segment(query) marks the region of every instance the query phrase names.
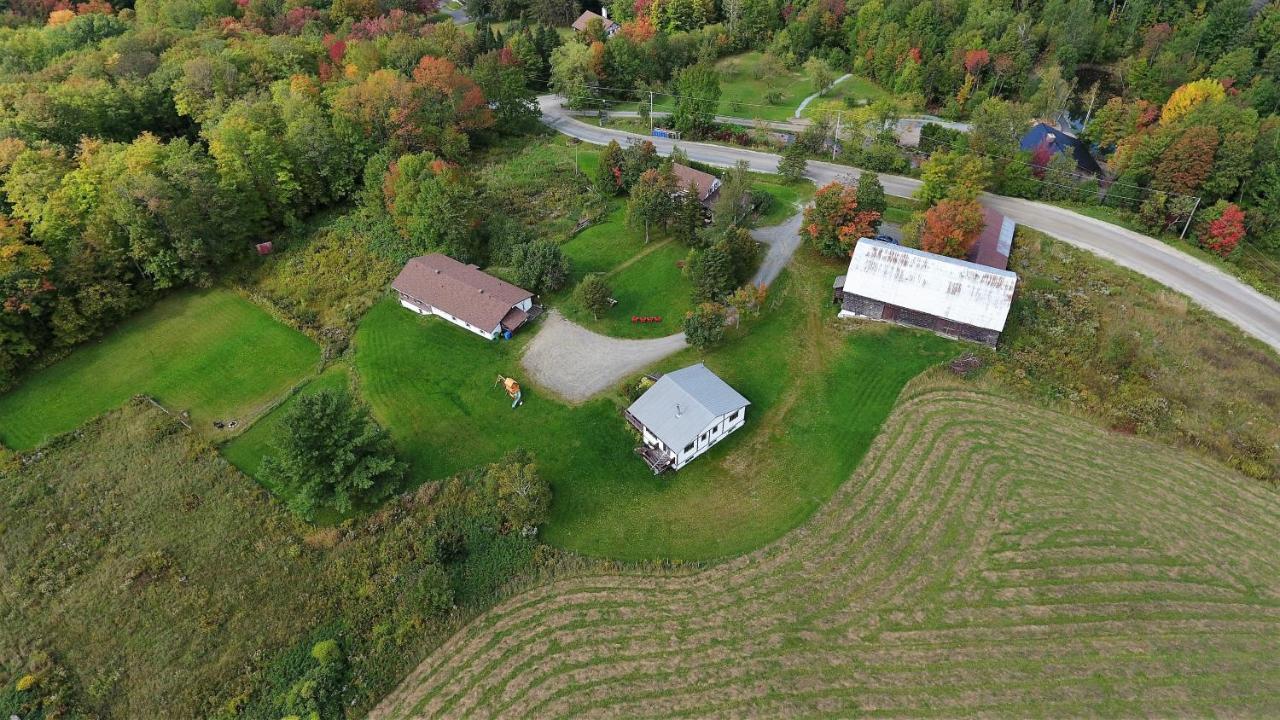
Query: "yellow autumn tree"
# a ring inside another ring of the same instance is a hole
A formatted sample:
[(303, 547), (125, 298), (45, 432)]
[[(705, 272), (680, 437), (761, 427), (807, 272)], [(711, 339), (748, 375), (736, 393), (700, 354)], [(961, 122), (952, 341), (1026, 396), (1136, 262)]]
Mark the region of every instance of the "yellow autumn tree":
[(1186, 115), (1199, 105), (1207, 101), (1221, 100), (1225, 98), (1225, 90), (1221, 83), (1215, 79), (1206, 78), (1185, 84), (1175, 90), (1162, 109), (1161, 124), (1168, 124)]
[(75, 18), (75, 14), (72, 10), (66, 9), (59, 9), (51, 12), (47, 20), (47, 25), (53, 27), (65, 24)]

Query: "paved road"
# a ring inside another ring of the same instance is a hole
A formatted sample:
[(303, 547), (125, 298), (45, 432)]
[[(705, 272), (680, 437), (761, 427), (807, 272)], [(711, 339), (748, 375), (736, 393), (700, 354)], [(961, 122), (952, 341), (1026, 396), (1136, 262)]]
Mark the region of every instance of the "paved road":
[[(1092, 252), (1138, 272), (1184, 294), (1203, 307), (1224, 318), (1275, 349), (1280, 350), (1280, 303), (1262, 294), (1232, 276), (1204, 262), (1172, 248), (1153, 238), (1065, 209), (1033, 201), (984, 194), (982, 200), (1019, 223), (1044, 232), (1060, 240)], [(561, 132), (594, 144), (606, 144), (613, 139), (623, 143), (650, 139), (663, 155), (677, 145), (693, 160), (727, 168), (745, 159), (753, 171), (775, 173), (780, 157), (769, 153), (710, 144), (643, 137), (622, 131), (585, 124), (565, 114), (556, 96), (539, 97), (545, 123)], [(820, 185), (839, 180), (855, 180), (860, 172), (857, 168), (810, 160), (805, 175)], [(901, 197), (910, 197), (921, 184), (917, 179), (881, 174), (886, 193)]]

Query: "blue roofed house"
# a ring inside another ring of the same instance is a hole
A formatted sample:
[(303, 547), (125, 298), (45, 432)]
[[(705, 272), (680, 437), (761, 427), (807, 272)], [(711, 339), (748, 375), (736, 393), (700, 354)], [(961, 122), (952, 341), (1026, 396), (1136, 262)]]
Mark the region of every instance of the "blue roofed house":
[(624, 412), (624, 418), (641, 433), (642, 445), (635, 450), (657, 475), (667, 469), (678, 470), (745, 424), (745, 411), (750, 402), (702, 364), (698, 363), (662, 376)]
[(1047, 146), (1054, 155), (1066, 154), (1074, 159), (1079, 172), (1100, 177), (1103, 175), (1102, 169), (1092, 154), (1087, 143), (1063, 131), (1041, 122), (1036, 124), (1020, 139), (1020, 150), (1033, 152), (1042, 145)]

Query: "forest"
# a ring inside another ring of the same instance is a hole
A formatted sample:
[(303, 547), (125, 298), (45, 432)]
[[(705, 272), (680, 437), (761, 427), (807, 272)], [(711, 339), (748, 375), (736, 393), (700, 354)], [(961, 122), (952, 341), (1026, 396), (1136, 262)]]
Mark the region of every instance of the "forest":
[(681, 95), (694, 109), (718, 90), (712, 60), (754, 48), (782, 70), (820, 61), (835, 70), (867, 76), (895, 94), (893, 113), (924, 110), (972, 121), (975, 131), (958, 148), (987, 160), (986, 186), (1012, 194), (1057, 168), (1014, 153), (1019, 124), (1032, 117), (1075, 119), (1108, 160), (1112, 201), (1139, 213), (1154, 228), (1176, 224), (1194, 195), (1202, 226), (1217, 222), (1213, 250), (1227, 256), (1240, 244), (1278, 259), (1280, 247), (1280, 4), (1230, 0), (1209, 3), (1065, 0), (1038, 2), (935, 1), (617, 0), (608, 7), (622, 29), (607, 39), (597, 23), (575, 37), (554, 30), (581, 9), (572, 3), (471, 1), (467, 9), (479, 22), (457, 26), (430, 0), (141, 0), (121, 5), (25, 0), (8, 4), (0, 38), (0, 385), (106, 330), (171, 288), (209, 284), (259, 244), (296, 229), (321, 209), (347, 208), (378, 236), (377, 247), (392, 260), (435, 248), (473, 262), (497, 262), (538, 233), (486, 211), (483, 189), (468, 167), (468, 157), (507, 134), (524, 132), (536, 119), (535, 95), (551, 87), (570, 97), (633, 97), (654, 89)]

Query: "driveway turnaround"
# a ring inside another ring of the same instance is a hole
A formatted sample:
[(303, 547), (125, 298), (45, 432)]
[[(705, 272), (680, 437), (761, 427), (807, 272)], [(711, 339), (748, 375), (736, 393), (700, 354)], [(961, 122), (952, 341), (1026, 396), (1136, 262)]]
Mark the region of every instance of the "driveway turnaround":
[[(1014, 221), (1091, 252), (1144, 275), (1188, 296), (1192, 300), (1280, 352), (1280, 304), (1212, 265), (1181, 252), (1153, 238), (1058, 207), (1034, 201), (984, 194), (982, 201), (999, 210)], [(544, 123), (565, 134), (597, 145), (616, 140), (623, 144), (647, 139), (654, 143), (660, 154), (669, 154), (677, 145), (694, 161), (727, 168), (744, 159), (755, 172), (776, 173), (780, 156), (748, 149), (643, 136), (585, 124), (565, 114), (558, 96), (547, 95), (539, 97)], [(847, 182), (857, 180), (860, 169), (819, 161), (809, 161), (805, 175), (820, 186), (838, 180)], [(921, 186), (920, 180), (883, 174), (880, 178), (887, 194), (908, 198)]]
[(570, 403), (577, 404), (613, 386), (618, 382), (686, 346), (683, 333), (652, 339), (623, 339), (600, 335), (566, 319), (555, 310), (551, 310), (525, 352), (521, 362), (535, 383), (554, 392)]

